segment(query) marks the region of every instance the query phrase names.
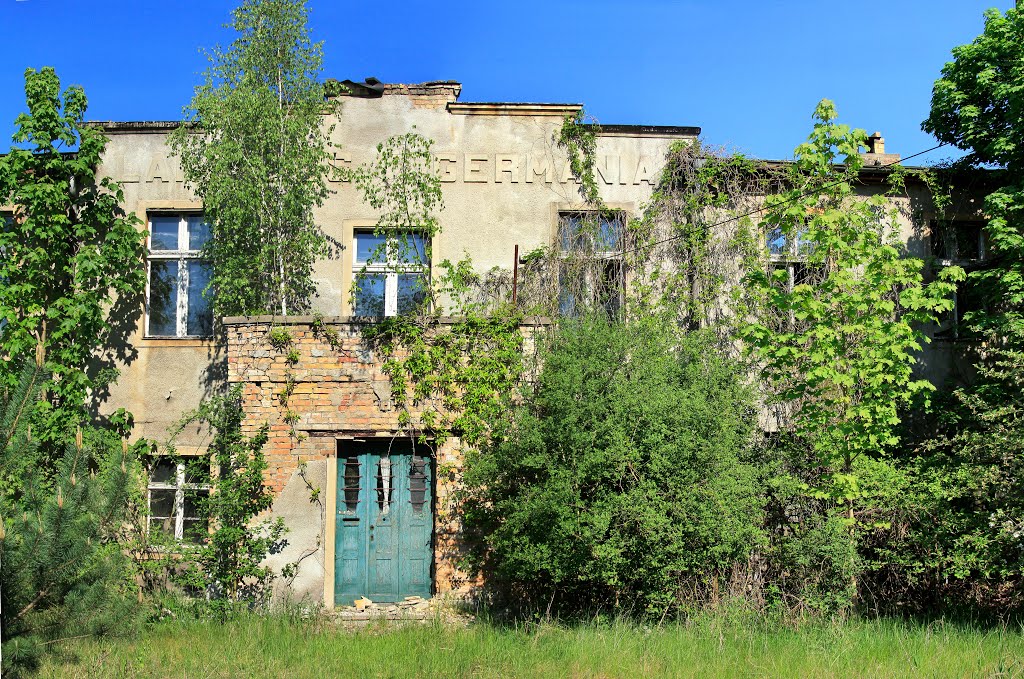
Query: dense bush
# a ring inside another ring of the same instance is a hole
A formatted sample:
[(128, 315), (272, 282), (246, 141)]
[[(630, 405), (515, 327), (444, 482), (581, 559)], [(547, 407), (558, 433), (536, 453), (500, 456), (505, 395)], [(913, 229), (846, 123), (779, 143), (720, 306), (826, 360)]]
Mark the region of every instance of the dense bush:
[(658, 613), (680, 605), (713, 596), (718, 584), (763, 541), (756, 469), (746, 459), (756, 418), (751, 398), (735, 364), (721, 354), (708, 337), (699, 334), (679, 336), (652, 319), (624, 325), (595, 317), (564, 321), (546, 354), (536, 384), (496, 427), (492, 444), (467, 459), (465, 478), (468, 489), (465, 522), (469, 535), (475, 537), (474, 564), (483, 568), (493, 586), (520, 597), (522, 603), (566, 609), (610, 605)]
[(896, 460), (903, 477), (888, 509), (888, 528), (864, 546), (876, 589), (890, 608), (928, 612), (956, 610), (972, 615), (981, 613), (1004, 616), (1020, 609), (1024, 599), (1021, 583), (1024, 572), (1024, 418), (1021, 376), (1024, 365), (1024, 340), (1012, 334), (986, 343), (974, 367), (977, 371), (971, 383), (943, 395), (928, 412), (917, 415), (923, 426), (910, 434), (908, 444)]

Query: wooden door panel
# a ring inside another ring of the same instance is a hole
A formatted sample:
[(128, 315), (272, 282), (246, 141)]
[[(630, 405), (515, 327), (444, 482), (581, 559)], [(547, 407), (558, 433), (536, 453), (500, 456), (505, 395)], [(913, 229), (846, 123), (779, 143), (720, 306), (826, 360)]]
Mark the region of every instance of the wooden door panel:
[(381, 603), (400, 601), (407, 596), (429, 597), (432, 591), (433, 473), (430, 456), (412, 448), (366, 442), (346, 445), (347, 450), (339, 450), (335, 593), (336, 605), (350, 605), (352, 600), (364, 596)]

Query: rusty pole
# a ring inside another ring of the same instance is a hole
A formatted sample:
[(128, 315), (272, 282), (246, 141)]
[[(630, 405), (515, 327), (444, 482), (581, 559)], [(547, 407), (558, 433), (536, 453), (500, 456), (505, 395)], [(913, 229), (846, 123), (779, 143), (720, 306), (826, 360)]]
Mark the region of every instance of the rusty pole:
[(514, 248), (513, 280), (512, 301), (513, 306), (515, 306), (517, 302), (518, 265), (519, 261), (519, 247), (517, 243)]

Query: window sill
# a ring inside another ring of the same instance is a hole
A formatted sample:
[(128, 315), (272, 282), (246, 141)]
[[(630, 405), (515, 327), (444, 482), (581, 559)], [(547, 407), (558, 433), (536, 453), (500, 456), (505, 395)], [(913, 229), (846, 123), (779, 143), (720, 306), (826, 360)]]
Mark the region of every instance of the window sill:
[(176, 347), (180, 348), (193, 347), (212, 347), (217, 345), (218, 341), (215, 335), (205, 336), (172, 337), (164, 336), (144, 336), (140, 341), (137, 346), (142, 347)]

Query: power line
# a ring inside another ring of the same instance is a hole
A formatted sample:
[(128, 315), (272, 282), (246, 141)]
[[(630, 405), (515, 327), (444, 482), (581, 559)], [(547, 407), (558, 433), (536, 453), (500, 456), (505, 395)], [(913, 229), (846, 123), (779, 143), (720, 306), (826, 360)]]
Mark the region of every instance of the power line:
[[(794, 202), (842, 183), (846, 180), (837, 180), (837, 181), (808, 190), (778, 204), (782, 205)], [(706, 226), (701, 230), (708, 231), (715, 228), (764, 211), (764, 207), (762, 206), (743, 214), (737, 215)], [(948, 145), (947, 143), (941, 143), (930, 148), (892, 162), (872, 167), (874, 169), (884, 169), (901, 163), (906, 160), (920, 156)], [(684, 234), (677, 234), (655, 242), (643, 245), (642, 248), (650, 248), (679, 239), (692, 233)], [(616, 253), (615, 257), (624, 256), (629, 253), (637, 251), (642, 247), (636, 247)]]

